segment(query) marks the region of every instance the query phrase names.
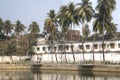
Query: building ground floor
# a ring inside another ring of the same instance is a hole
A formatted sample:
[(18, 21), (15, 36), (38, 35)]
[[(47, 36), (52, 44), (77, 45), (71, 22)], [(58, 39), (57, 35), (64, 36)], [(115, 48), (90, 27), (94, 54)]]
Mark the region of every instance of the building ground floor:
[[(67, 60), (67, 63), (71, 63), (70, 64), (75, 62), (76, 63), (80, 64), (84, 61), (89, 62), (93, 62), (93, 58), (95, 62), (102, 62), (103, 60), (103, 54), (101, 53), (94, 53), (94, 56), (93, 53), (84, 53), (84, 55), (81, 53), (74, 53), (76, 54), (68, 53), (65, 54), (61, 53), (47, 53), (45, 54), (30, 55), (26, 56), (0, 56), (0, 63), (11, 63), (20, 62), (29, 61), (33, 62), (46, 63), (58, 63), (56, 62), (61, 63), (66, 63)], [(106, 62), (115, 63), (120, 63), (120, 54), (118, 53), (105, 53), (105, 60)]]

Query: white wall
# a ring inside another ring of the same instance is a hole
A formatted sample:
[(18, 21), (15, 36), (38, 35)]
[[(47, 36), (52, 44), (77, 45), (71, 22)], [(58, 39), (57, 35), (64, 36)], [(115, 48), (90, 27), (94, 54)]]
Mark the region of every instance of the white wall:
[[(105, 61), (115, 62), (120, 63), (120, 54), (118, 53), (108, 53), (106, 54), (105, 55)], [(42, 62), (51, 62), (49, 63), (53, 62), (56, 63), (56, 61), (55, 54), (51, 55), (53, 54), (43, 54), (42, 57)], [(101, 53), (95, 53), (94, 55), (95, 61), (103, 61), (103, 56), (102, 58), (103, 54)], [(79, 63), (83, 61), (83, 54), (79, 53), (81, 54), (75, 54), (75, 59), (77, 63)], [(93, 54), (91, 53), (85, 53), (84, 56), (86, 61), (92, 61), (93, 59)], [(57, 58), (59, 62), (65, 62), (65, 54), (57, 54)], [(71, 63), (73, 63), (73, 54), (66, 54), (68, 62)]]
[[(40, 61), (40, 58), (42, 62), (45, 63), (52, 63), (52, 62), (56, 63), (56, 59), (55, 54), (41, 54), (43, 55), (39, 55), (27, 56), (0, 56), (0, 63), (10, 62), (10, 64), (13, 60), (13, 62), (22, 61), (23, 61), (28, 58), (31, 58), (31, 61)], [(120, 54), (118, 53), (105, 53), (105, 61), (115, 62), (120, 63)], [(75, 54), (75, 59), (77, 63), (79, 63), (83, 61), (83, 54), (81, 53), (77, 53), (79, 54)], [(94, 57), (95, 59), (95, 61), (103, 61), (103, 56), (102, 58), (103, 54), (101, 53), (95, 53)], [(59, 62), (59, 63), (67, 61), (65, 59), (65, 54), (57, 54), (57, 58)], [(85, 53), (84, 56), (86, 61), (92, 61), (93, 59), (93, 54), (91, 53)], [(66, 54), (68, 63), (73, 63), (73, 54)]]
[(0, 63), (4, 63), (9, 62), (11, 63), (12, 62), (25, 61), (25, 59), (31, 58), (32, 61), (37, 61), (37, 55), (33, 55), (35, 56), (0, 56)]

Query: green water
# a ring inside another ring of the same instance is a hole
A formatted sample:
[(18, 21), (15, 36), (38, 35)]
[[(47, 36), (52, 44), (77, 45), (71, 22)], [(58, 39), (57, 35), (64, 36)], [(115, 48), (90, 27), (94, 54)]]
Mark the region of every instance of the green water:
[(36, 71), (0, 71), (0, 80), (120, 80), (120, 73), (111, 73), (113, 72), (105, 73), (98, 73), (84, 72), (80, 72), (72, 71), (74, 72), (68, 71), (70, 72), (62, 71), (44, 71), (40, 72)]

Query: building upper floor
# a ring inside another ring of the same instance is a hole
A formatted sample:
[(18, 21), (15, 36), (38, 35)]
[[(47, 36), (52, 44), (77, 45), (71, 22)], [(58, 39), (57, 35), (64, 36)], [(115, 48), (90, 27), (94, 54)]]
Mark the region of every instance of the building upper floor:
[(120, 52), (120, 41), (119, 40), (116, 40), (112, 41), (104, 41), (104, 45), (102, 42), (103, 41), (94, 41), (96, 42), (91, 41), (82, 43), (83, 42), (66, 42), (65, 44), (63, 43), (47, 44), (40, 44), (36, 46), (34, 46), (34, 50), (37, 54), (42, 53), (50, 53), (51, 51), (55, 52), (59, 52), (57, 53), (61, 52), (65, 52), (63, 51), (70, 53), (71, 53), (73, 49), (74, 52), (79, 52), (79, 53), (83, 51), (87, 53), (88, 52), (94, 52), (92, 51), (97, 52), (102, 52), (102, 51), (104, 47), (104, 51), (107, 52)]

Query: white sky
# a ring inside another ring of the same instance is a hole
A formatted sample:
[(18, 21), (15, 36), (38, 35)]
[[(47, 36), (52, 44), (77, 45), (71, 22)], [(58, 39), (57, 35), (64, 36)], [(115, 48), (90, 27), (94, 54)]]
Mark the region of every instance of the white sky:
[[(42, 33), (43, 30), (45, 17), (46, 18), (47, 18), (47, 14), (45, 14), (49, 12), (49, 10), (53, 9), (57, 12), (62, 4), (63, 5), (70, 3), (68, 2), (80, 2), (80, 0), (0, 0), (0, 18), (4, 19), (3, 20), (9, 19), (9, 20), (13, 22), (11, 23), (15, 23), (15, 21), (19, 19), (27, 28), (28, 26), (32, 21), (36, 21), (39, 25)], [(116, 9), (113, 13), (113, 22), (119, 25), (117, 26), (118, 30), (119, 32), (120, 30), (120, 21), (119, 23), (120, 19), (120, 9), (119, 11), (120, 5), (120, 0), (116, 0), (117, 4)], [(93, 7), (95, 7), (96, 3), (97, 0), (91, 0), (93, 3)], [(92, 30), (92, 25), (91, 28)]]

